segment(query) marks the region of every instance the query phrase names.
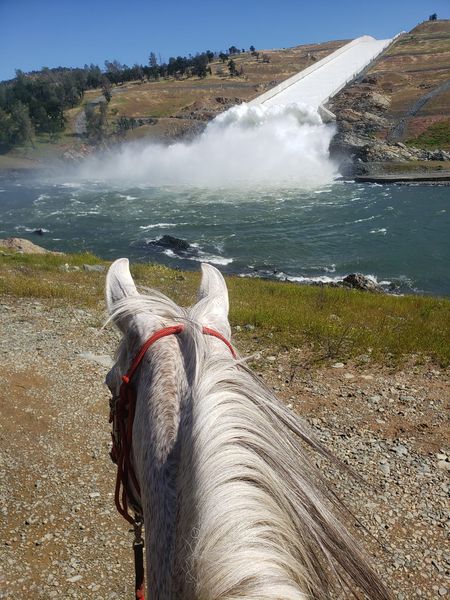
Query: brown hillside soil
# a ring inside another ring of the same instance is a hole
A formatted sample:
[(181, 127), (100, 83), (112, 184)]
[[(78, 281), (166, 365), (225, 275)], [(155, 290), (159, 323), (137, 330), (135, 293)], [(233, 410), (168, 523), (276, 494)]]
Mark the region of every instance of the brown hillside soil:
[(127, 134), (127, 139), (146, 137), (157, 139), (174, 139), (186, 133), (196, 133), (201, 125), (231, 106), (251, 99), (329, 54), (345, 44), (349, 40), (340, 40), (324, 43), (303, 45), (292, 48), (276, 50), (260, 50), (258, 59), (247, 52), (232, 56), (239, 72), (242, 68), (243, 74), (238, 77), (230, 77), (226, 62), (216, 61), (210, 64), (212, 74), (204, 79), (191, 78), (176, 80), (172, 79), (130, 84), (116, 89), (109, 106), (110, 120), (112, 124), (121, 116), (139, 118), (155, 117), (159, 121), (153, 125), (144, 125), (141, 133), (140, 126)]
[[(80, 309), (48, 302), (4, 296), (0, 300), (0, 354), (3, 362), (0, 377), (0, 437), (2, 476), (0, 481), (1, 543), (0, 599), (24, 597), (42, 600), (61, 598), (107, 600), (132, 598), (132, 539), (126, 523), (117, 514), (113, 503), (114, 467), (109, 458), (108, 394), (103, 382), (108, 369), (104, 363), (116, 348), (118, 336), (112, 328), (99, 332), (103, 317), (101, 309)], [(396, 599), (435, 598), (447, 595), (445, 579), (450, 559), (445, 543), (449, 521), (446, 506), (449, 442), (446, 418), (448, 391), (448, 373), (430, 363), (406, 363), (402, 368), (368, 362), (313, 365), (304, 348), (292, 348), (279, 352), (259, 342), (258, 327), (249, 334), (238, 330), (234, 342), (243, 354), (258, 353), (250, 365), (289, 406), (305, 418), (323, 443), (365, 479), (368, 485), (360, 485), (346, 475), (337, 473), (321, 460), (318, 465), (364, 526), (358, 535), (372, 555), (378, 571), (393, 590)]]

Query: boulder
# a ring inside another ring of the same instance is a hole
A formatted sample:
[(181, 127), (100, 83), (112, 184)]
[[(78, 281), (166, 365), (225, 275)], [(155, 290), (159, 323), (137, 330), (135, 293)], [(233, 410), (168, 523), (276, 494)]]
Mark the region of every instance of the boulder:
[(370, 278), (364, 275), (357, 273), (352, 273), (343, 278), (343, 284), (347, 287), (364, 291), (374, 292), (379, 293), (383, 293), (383, 288), (378, 284)]
[(83, 264), (83, 270), (87, 272), (102, 272), (106, 271), (106, 267), (104, 265), (98, 264), (91, 265), (89, 264)]
[(186, 252), (191, 248), (189, 243), (185, 240), (169, 235), (164, 235), (158, 240), (151, 243), (154, 245), (161, 246), (165, 248), (169, 248), (176, 251), (182, 251)]
[(29, 254), (64, 254), (59, 252), (53, 252), (45, 249), (33, 243), (28, 240), (20, 238), (11, 237), (6, 239), (0, 239), (0, 248), (6, 249), (12, 251), (20, 253)]

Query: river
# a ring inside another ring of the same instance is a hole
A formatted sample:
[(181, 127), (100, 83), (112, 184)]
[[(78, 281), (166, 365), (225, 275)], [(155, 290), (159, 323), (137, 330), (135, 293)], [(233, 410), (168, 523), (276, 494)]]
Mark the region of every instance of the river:
[[(161, 263), (185, 269), (197, 269), (199, 261), (207, 261), (218, 266), (225, 273), (286, 279), (300, 282), (336, 281), (352, 271), (374, 276), (387, 290), (450, 296), (449, 188), (444, 186), (359, 184), (353, 182), (335, 181), (315, 189), (306, 189), (261, 186), (234, 188), (182, 186), (152, 186), (148, 184), (106, 183), (102, 181), (29, 176), (18, 178), (3, 174), (0, 178), (0, 237), (24, 237), (48, 249), (72, 252), (89, 250), (108, 260), (124, 256), (136, 261)], [(164, 234), (188, 241), (188, 250), (178, 250), (157, 244)], [(33, 232), (42, 229), (42, 235)]]

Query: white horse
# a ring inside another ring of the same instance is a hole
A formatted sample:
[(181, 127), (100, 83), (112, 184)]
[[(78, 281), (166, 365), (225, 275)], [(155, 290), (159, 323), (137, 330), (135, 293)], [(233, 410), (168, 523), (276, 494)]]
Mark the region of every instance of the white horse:
[[(203, 265), (198, 302), (191, 308), (182, 308), (156, 290), (140, 295), (130, 274), (127, 258), (115, 261), (107, 274), (106, 297), (109, 313), (123, 334), (115, 365), (106, 378), (114, 397), (118, 396), (122, 377), (144, 342), (162, 328), (182, 323), (182, 330), (158, 339), (148, 348), (133, 378), (136, 400), (130, 460), (140, 489), (140, 499), (128, 501), (143, 515), (145, 526), (147, 592), (149, 600), (322, 600), (350, 595), (378, 600), (391, 597), (349, 533), (335, 515), (344, 510), (302, 446), (305, 442), (317, 451), (330, 457), (299, 418), (281, 404), (239, 358), (234, 358), (229, 348), (228, 295), (226, 284), (220, 272), (212, 266)], [(219, 333), (226, 341), (204, 333), (205, 326)]]

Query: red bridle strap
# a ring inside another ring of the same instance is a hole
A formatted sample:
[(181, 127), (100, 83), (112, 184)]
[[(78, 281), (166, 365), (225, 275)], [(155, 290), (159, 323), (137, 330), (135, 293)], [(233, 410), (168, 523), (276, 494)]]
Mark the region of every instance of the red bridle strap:
[(157, 331), (143, 344), (138, 353), (135, 357), (131, 365), (126, 374), (122, 377), (122, 381), (126, 384), (128, 384), (132, 378), (135, 372), (139, 366), (143, 358), (150, 346), (160, 339), (167, 336), (181, 333), (184, 329), (184, 324), (179, 324), (177, 325), (168, 327), (161, 329)]
[[(185, 327), (183, 324), (176, 325), (163, 328), (157, 331), (143, 344), (134, 359), (126, 374), (122, 376), (122, 380), (125, 384), (129, 383), (147, 351), (155, 342), (164, 337), (175, 334), (181, 333)], [(230, 342), (219, 332), (211, 328), (204, 326), (202, 329), (202, 333), (206, 335), (212, 336), (222, 341), (229, 349), (234, 359), (237, 358), (236, 352)]]
[(237, 355), (233, 347), (229, 341), (221, 334), (217, 331), (211, 328), (204, 326), (202, 329), (203, 334), (204, 334), (215, 337), (223, 342), (229, 349), (234, 359), (236, 359)]

